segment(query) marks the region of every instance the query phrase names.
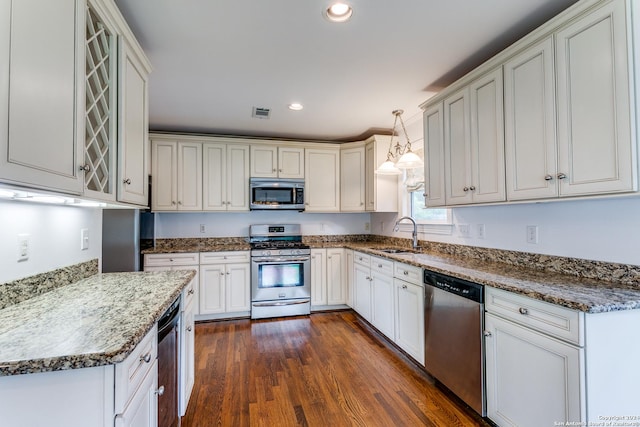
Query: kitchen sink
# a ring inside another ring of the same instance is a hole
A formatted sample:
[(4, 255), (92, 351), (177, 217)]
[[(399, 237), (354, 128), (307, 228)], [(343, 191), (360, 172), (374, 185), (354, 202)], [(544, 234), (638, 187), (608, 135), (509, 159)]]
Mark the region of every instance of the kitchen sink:
[(392, 254), (412, 253), (416, 253), (416, 251), (411, 249), (391, 248), (382, 248), (380, 249), (374, 249), (382, 252)]

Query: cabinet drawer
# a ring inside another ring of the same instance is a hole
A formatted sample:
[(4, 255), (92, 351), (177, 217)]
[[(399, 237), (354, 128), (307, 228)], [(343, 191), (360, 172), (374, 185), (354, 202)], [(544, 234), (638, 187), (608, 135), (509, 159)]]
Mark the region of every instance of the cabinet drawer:
[(583, 331), (584, 327), (584, 314), (578, 311), (534, 299), (521, 295), (485, 286), (485, 305), (486, 311), (500, 316), (517, 323), (580, 346), (584, 345)]
[(234, 251), (232, 252), (210, 252), (200, 253), (200, 264), (214, 264), (225, 263), (246, 262), (250, 261), (250, 251)]
[(119, 413), (123, 412), (129, 401), (141, 384), (152, 367), (157, 358), (157, 325), (154, 326), (124, 361), (115, 365), (115, 412)]
[(362, 265), (368, 267), (370, 267), (370, 262), (371, 256), (363, 253), (358, 252), (354, 252), (354, 263)]
[(394, 262), (394, 277), (405, 281), (413, 284), (420, 285), (422, 284), (422, 270), (421, 268), (406, 264), (397, 262)]
[(393, 276), (394, 268), (394, 262), (389, 260), (373, 256), (371, 258), (371, 269), (372, 273), (374, 272), (378, 272), (389, 276)]
[(199, 261), (198, 253), (170, 253), (168, 254), (146, 254), (144, 257), (144, 266), (162, 266), (185, 265), (197, 265)]

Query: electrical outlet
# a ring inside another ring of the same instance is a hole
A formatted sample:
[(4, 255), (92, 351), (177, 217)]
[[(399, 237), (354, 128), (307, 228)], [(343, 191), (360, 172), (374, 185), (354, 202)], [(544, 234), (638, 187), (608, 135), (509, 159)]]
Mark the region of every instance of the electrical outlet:
[(534, 244), (538, 244), (539, 239), (538, 238), (538, 226), (534, 225), (530, 225), (526, 227), (526, 239), (527, 243)]
[(458, 227), (459, 235), (462, 237), (470, 237), (470, 228), (469, 224), (459, 224)]
[(477, 238), (480, 239), (484, 239), (485, 237), (485, 225), (483, 224), (477, 224), (476, 229)]
[(89, 229), (80, 229), (81, 233), (81, 242), (80, 249), (83, 250), (88, 250), (89, 248)]
[(19, 234), (18, 236), (17, 261), (20, 262), (29, 260), (30, 244), (30, 234)]
[(370, 224), (369, 222), (365, 222), (364, 226), (364, 230), (366, 231), (370, 231)]
[(204, 233), (206, 232), (206, 228), (205, 224), (200, 224), (200, 233)]

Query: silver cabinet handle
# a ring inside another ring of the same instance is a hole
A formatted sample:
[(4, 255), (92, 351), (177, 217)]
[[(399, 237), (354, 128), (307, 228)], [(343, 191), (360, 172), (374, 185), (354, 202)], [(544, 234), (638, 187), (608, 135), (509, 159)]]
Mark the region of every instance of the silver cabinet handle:
[(123, 180), (123, 183), (127, 185), (130, 185), (131, 183), (131, 179), (127, 178)]
[(567, 177), (567, 175), (563, 173), (558, 173), (557, 176), (558, 179), (566, 179)]
[(549, 174), (547, 174), (548, 175), (545, 175), (544, 179), (546, 180), (544, 181), (549, 181), (553, 180), (553, 176)]
[(423, 197), (428, 197), (428, 193), (424, 192), (423, 195)]
[(405, 270), (404, 272), (403, 270), (403, 274), (406, 276), (410, 273), (409, 272)]
[(188, 295), (190, 295), (194, 294), (194, 289), (190, 289), (188, 292)]
[(281, 172), (284, 170), (280, 169), (277, 171)]
[(378, 264), (378, 268), (382, 268), (382, 264)]
[(90, 172), (91, 170), (90, 166), (87, 164), (83, 165), (80, 165), (79, 167), (79, 171)]
[(520, 307), (519, 309), (519, 313), (523, 315), (528, 315), (529, 313), (528, 309), (523, 307)]
[(151, 359), (151, 355), (150, 353), (144, 354), (146, 355), (140, 357), (139, 360), (142, 364), (142, 362), (149, 363)]
[(176, 205), (176, 202), (174, 201), (171, 202), (172, 205)]
[(223, 276), (226, 274), (223, 272), (221, 272), (220, 275)]
[(474, 186), (472, 186), (468, 188), (472, 191), (475, 191), (476, 189), (476, 187)]
[(155, 392), (158, 396), (162, 396), (164, 394), (165, 388), (164, 386), (160, 386)]
[(226, 272), (226, 275), (230, 275), (230, 272)]
[(483, 335), (486, 337), (491, 337), (492, 335), (493, 334), (489, 331), (484, 331)]
[(170, 258), (172, 259), (169, 259), (170, 262), (174, 262), (174, 259)]
[(187, 326), (187, 331), (190, 332), (192, 331), (192, 327), (190, 325), (188, 328)]
[(408, 288), (407, 285), (402, 285), (402, 289), (407, 289)]
[(469, 190), (469, 188), (468, 187), (464, 187), (463, 190), (464, 192), (468, 192)]
[(272, 172), (276, 172), (276, 171), (275, 167), (273, 170), (272, 168)]
[(182, 205), (182, 202), (180, 201), (178, 201), (178, 205)]

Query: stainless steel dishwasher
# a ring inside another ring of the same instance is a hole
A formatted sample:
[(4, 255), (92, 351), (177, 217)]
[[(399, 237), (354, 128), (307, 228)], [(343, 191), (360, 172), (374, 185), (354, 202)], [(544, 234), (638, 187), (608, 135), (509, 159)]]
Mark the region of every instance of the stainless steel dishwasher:
[(425, 270), (423, 274), (425, 289), (425, 368), (429, 373), (482, 416), (486, 414), (483, 338), (484, 316), (484, 294), (482, 285)]

